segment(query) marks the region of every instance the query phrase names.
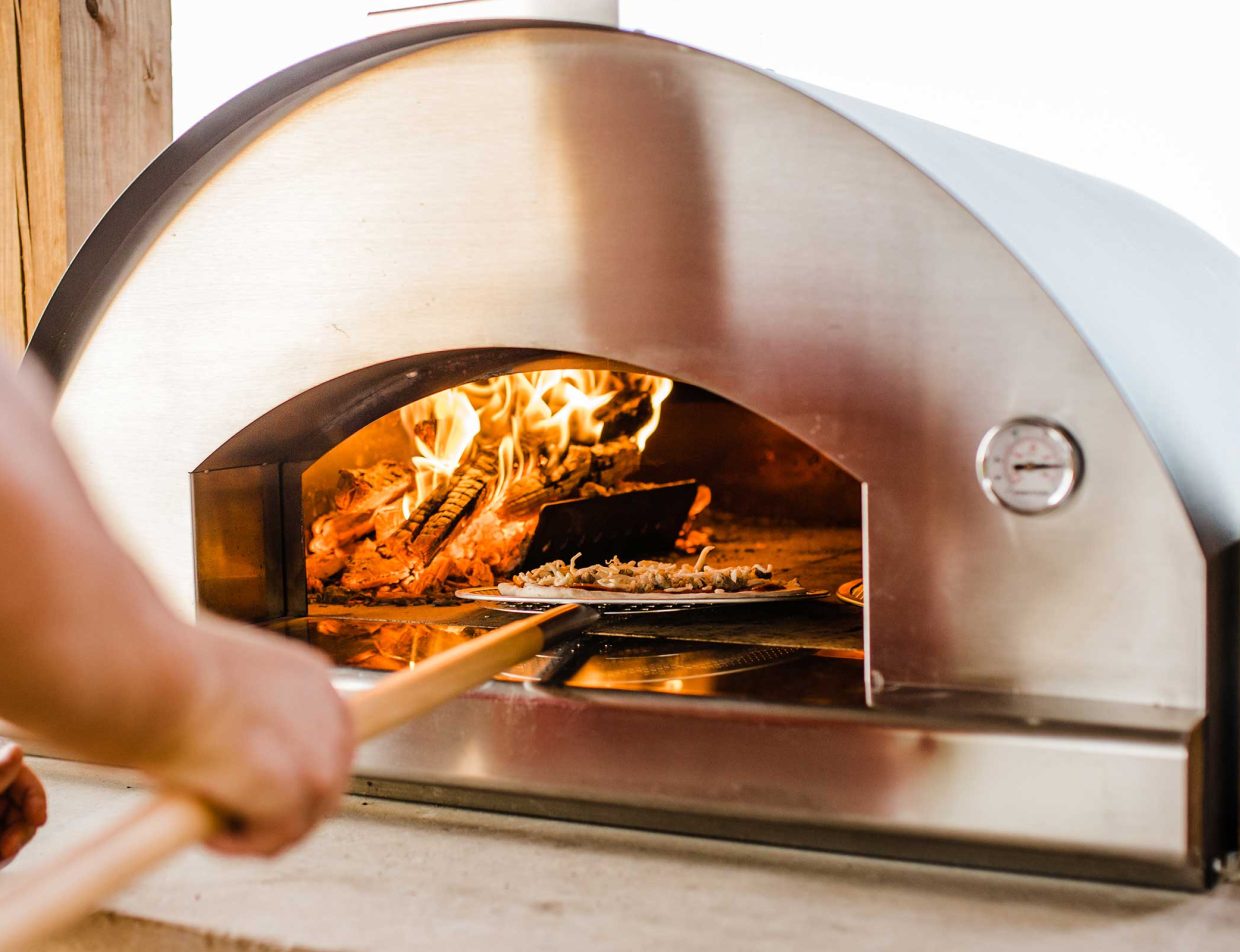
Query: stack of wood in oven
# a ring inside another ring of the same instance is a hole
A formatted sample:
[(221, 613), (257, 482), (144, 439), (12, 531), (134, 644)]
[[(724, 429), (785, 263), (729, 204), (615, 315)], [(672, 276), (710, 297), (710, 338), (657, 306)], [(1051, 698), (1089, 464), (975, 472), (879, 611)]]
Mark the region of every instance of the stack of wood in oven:
[(306, 554), (307, 591), (324, 601), (364, 602), (418, 599), (447, 592), (462, 585), (488, 585), (518, 566), (542, 505), (556, 501), (623, 490), (640, 464), (641, 452), (633, 437), (651, 418), (653, 410), (648, 390), (622, 390), (595, 413), (603, 428), (597, 444), (569, 443), (566, 448), (535, 448), (541, 464), (502, 487), (497, 447), (477, 439), (456, 470), (415, 507), (405, 499), (415, 486), (417, 470), (411, 463), (384, 460), (363, 468), (342, 470), (332, 510), (312, 520)]

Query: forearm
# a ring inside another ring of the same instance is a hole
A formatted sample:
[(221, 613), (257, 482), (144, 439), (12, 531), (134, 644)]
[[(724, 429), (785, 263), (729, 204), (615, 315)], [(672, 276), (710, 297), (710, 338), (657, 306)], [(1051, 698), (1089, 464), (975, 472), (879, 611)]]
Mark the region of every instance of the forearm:
[[(46, 411), (27, 388), (18, 384), (8, 367), (0, 368), (0, 602), (0, 716), (97, 759), (136, 763), (159, 758), (184, 726), (192, 693), (196, 647), (187, 627), (173, 617), (132, 562), (101, 525), (50, 428)], [(107, 730), (100, 728), (100, 711), (107, 711)]]

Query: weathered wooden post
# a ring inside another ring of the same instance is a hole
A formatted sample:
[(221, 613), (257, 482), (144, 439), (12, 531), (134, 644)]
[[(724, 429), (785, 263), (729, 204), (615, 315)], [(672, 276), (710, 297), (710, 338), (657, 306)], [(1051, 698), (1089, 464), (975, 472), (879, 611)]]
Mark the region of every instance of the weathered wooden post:
[(0, 0), (0, 196), (0, 300), (0, 348), (18, 353), (23, 348), (69, 258), (120, 191), (171, 138), (170, 0)]

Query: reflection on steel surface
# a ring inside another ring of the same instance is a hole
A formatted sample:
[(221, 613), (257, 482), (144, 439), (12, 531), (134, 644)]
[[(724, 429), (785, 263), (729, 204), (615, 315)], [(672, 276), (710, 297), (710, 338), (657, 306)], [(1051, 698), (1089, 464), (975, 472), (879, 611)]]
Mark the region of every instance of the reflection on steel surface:
[[(1006, 715), (963, 722), (922, 710), (881, 718), (853, 704), (799, 707), (679, 695), (546, 689), (496, 682), (363, 749), (356, 766), (359, 776), (404, 784), (408, 794), (453, 802), (453, 790), (469, 788), (483, 805), (496, 803), (487, 796), (525, 794), (525, 802), (512, 808), (770, 841), (1158, 883), (1183, 887), (1201, 884), (1198, 847), (1190, 824), (1193, 764), (1187, 751), (1194, 724), (1183, 714), (1137, 732), (1048, 721), (1039, 726)], [(557, 798), (567, 806), (540, 806), (529, 797)], [(340, 684), (357, 683), (366, 672), (342, 674)]]
[[(772, 841), (823, 845), (849, 849), (1191, 886), (1202, 882), (1188, 809), (1196, 767), (1188, 753), (1197, 724), (1187, 712), (1048, 701), (1023, 707), (994, 697), (980, 703), (939, 691), (937, 698), (910, 698), (883, 717), (866, 710), (858, 662), (814, 656), (813, 652), (606, 638), (566, 680), (567, 689), (538, 687), (555, 659), (541, 656), (495, 682), (362, 749), (357, 769), (360, 776), (398, 783), (388, 792), (539, 812), (530, 796), (565, 799), (574, 805), (553, 810), (585, 818), (658, 826)], [(320, 619), (282, 624), (343, 660), (379, 669), (402, 667), (471, 636), (471, 629)], [(342, 690), (363, 689), (379, 672), (341, 669), (336, 680)], [(1117, 791), (1100, 798), (1088, 794), (1093, 789)], [(1138, 799), (1117, 795), (1140, 789)]]
[[(784, 703), (858, 703), (863, 696), (858, 665), (838, 663), (847, 654), (831, 647), (821, 654), (812, 649), (772, 645), (740, 645), (645, 637), (627, 637), (603, 634), (584, 639), (569, 652), (580, 656), (567, 675), (561, 648), (546, 652), (500, 675), (498, 679), (585, 688), (626, 689), (775, 700)], [(304, 639), (325, 652), (338, 666), (390, 672), (414, 665), (491, 629), (403, 622), (321, 617), (272, 623), (273, 628)], [(758, 678), (752, 673), (778, 667), (779, 671)], [(860, 651), (850, 656), (854, 662), (861, 660)], [(807, 662), (789, 667), (791, 661)]]
[(865, 602), (865, 583), (863, 579), (857, 579), (840, 585), (836, 592), (836, 597), (848, 604), (864, 607)]

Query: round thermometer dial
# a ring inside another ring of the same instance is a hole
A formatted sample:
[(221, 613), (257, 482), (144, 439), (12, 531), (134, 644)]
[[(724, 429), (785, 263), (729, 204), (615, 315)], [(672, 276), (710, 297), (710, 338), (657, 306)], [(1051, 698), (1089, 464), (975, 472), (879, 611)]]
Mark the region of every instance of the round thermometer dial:
[(978, 449), (977, 470), (981, 486), (992, 502), (1021, 514), (1037, 514), (1057, 508), (1070, 496), (1080, 482), (1083, 460), (1077, 443), (1065, 429), (1051, 421), (1035, 418), (1022, 418), (1009, 421), (993, 428), (985, 435)]

